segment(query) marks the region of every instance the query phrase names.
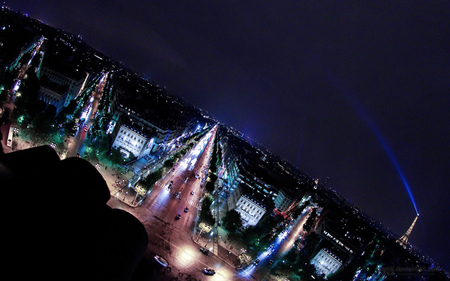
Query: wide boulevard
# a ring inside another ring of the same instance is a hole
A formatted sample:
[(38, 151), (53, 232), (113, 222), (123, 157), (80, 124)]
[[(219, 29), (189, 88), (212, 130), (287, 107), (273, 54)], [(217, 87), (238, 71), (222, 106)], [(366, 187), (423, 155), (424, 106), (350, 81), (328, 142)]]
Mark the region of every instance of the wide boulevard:
[[(204, 192), (202, 187), (210, 159), (213, 144), (216, 133), (216, 126), (204, 136), (173, 168), (167, 175), (156, 184), (150, 194), (139, 207), (133, 208), (112, 197), (108, 203), (111, 207), (124, 209), (134, 215), (144, 224), (150, 239), (143, 263), (138, 269), (137, 274), (140, 280), (237, 280), (235, 269), (215, 255), (206, 255), (201, 252), (198, 245), (192, 239), (198, 216), (198, 212), (201, 206), (201, 199)], [(164, 267), (157, 263), (154, 258), (156, 254), (166, 259), (169, 265)], [(203, 274), (203, 268), (213, 268), (217, 273), (211, 277)], [(177, 215), (181, 216), (178, 220)]]

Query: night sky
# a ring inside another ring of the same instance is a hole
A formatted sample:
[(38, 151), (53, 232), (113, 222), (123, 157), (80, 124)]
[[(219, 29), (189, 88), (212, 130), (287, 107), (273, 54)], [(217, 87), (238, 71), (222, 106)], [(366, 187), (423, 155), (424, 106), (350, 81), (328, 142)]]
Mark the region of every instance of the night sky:
[(348, 3), (329, 1), (102, 1), (74, 0), (70, 1), (7, 1), (7, 5), (69, 32), (82, 35), (89, 44), (166, 87), (170, 93), (184, 98), (221, 121), (238, 129), (270, 150), (297, 165), (311, 176), (323, 180), (329, 176), (328, 184), (401, 236), (415, 218), (416, 212), (398, 170), (402, 171), (414, 197), (421, 216), (409, 240), (446, 268), (450, 269), (448, 234), (449, 227), (450, 135), (450, 7), (449, 1), (352, 1)]

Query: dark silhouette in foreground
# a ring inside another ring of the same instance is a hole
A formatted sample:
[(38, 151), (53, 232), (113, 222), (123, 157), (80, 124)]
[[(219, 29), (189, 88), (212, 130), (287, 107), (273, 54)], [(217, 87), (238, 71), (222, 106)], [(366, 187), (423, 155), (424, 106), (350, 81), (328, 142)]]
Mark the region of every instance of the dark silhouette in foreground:
[(3, 266), (3, 276), (12, 276), (11, 280), (32, 280), (36, 279), (51, 280), (130, 280), (147, 246), (148, 238), (144, 226), (132, 215), (124, 211), (110, 208), (106, 204), (110, 197), (109, 190), (103, 178), (89, 162), (79, 158), (68, 158), (61, 161), (53, 149), (46, 146), (6, 154), (0, 153), (0, 185), (2, 197)]

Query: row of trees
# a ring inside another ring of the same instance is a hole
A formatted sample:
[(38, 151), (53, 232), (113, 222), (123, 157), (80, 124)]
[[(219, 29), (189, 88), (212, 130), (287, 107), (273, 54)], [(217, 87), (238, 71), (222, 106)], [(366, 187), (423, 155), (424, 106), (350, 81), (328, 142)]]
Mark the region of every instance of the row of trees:
[(182, 149), (174, 154), (166, 160), (160, 168), (156, 169), (153, 173), (149, 174), (146, 178), (139, 181), (140, 186), (141, 186), (147, 191), (151, 190), (156, 182), (162, 178), (167, 172), (169, 172), (176, 163), (193, 147), (194, 143), (195, 142), (191, 142)]
[(307, 236), (303, 242), (303, 248), (300, 250), (295, 246), (284, 256), (282, 260), (278, 261), (274, 267), (271, 270), (272, 273), (280, 272), (285, 275), (289, 275), (289, 279), (298, 281), (303, 280), (324, 280), (324, 276), (317, 275), (314, 265), (310, 264), (310, 260), (318, 251), (321, 240), (319, 236), (314, 232)]
[(213, 200), (213, 198), (209, 195), (207, 195), (203, 197), (203, 199), (199, 216), (199, 221), (205, 222), (206, 223), (210, 225), (214, 225), (215, 224), (215, 220), (211, 213), (211, 208), (210, 210)]

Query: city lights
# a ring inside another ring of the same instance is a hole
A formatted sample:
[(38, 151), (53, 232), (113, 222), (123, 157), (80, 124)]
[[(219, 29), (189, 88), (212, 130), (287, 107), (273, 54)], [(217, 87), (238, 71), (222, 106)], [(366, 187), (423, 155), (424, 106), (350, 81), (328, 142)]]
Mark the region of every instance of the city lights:
[[(405, 189), (417, 215), (408, 220), (409, 228), (402, 226), (403, 236), (393, 234), (398, 230), (385, 227), (329, 185), (328, 180), (320, 181), (297, 167), (246, 136), (239, 130), (216, 120), (207, 112), (168, 92), (166, 87), (141, 75), (88, 45), (81, 37), (46, 25), (4, 6), (0, 11), (4, 34), (0, 48), (8, 44), (7, 57), (1, 60), (0, 109), (5, 157), (19, 150), (42, 146), (60, 157), (62, 167), (71, 161), (87, 164), (87, 171), (70, 167), (71, 176), (58, 181), (58, 188), (64, 189), (66, 180), (70, 196), (61, 196), (51, 204), (77, 203), (76, 207), (91, 210), (84, 200), (96, 197), (95, 188), (85, 188), (93, 182), (103, 187), (104, 210), (119, 209), (132, 215), (137, 224), (147, 233), (149, 243), (143, 243), (142, 267), (148, 265), (149, 280), (231, 280), (308, 279), (347, 280), (348, 276), (374, 281), (386, 280), (390, 275), (382, 270), (391, 265), (433, 269), (440, 274), (444, 271), (434, 260), (416, 248), (416, 231), (414, 227), (419, 218), (417, 205), (405, 173), (394, 153), (395, 145), (411, 154), (414, 160), (422, 155), (415, 151), (416, 147), (388, 141), (367, 113), (333, 74), (328, 77), (354, 108), (364, 128), (373, 133), (372, 137)], [(334, 108), (325, 110), (330, 116), (308, 109), (309, 104), (297, 110), (293, 101), (289, 114), (302, 112), (327, 123)], [(354, 178), (365, 178), (363, 167), (348, 169), (344, 166), (336, 170), (343, 173), (360, 173)], [(320, 156), (338, 152), (343, 145), (337, 141), (329, 144)], [(296, 134), (286, 134), (287, 130), (274, 136), (287, 146)], [(332, 137), (303, 138), (322, 145)], [(372, 158), (358, 150), (358, 162), (371, 162)], [(254, 109), (235, 115), (246, 118), (255, 114)], [(50, 177), (59, 178), (60, 167), (49, 171)], [(31, 161), (17, 166), (35, 168), (39, 165)], [(382, 209), (385, 204), (374, 199), (369, 203)], [(362, 192), (351, 197), (368, 203)], [(233, 105), (248, 102), (230, 96)], [(242, 121), (242, 126), (249, 126), (256, 118)], [(385, 169), (376, 158), (377, 171)], [(333, 154), (329, 161), (341, 165)], [(102, 233), (105, 242), (112, 231)], [(65, 249), (73, 240), (57, 246)], [(332, 133), (341, 131), (334, 123)], [(327, 102), (320, 96), (314, 103)], [(284, 121), (267, 129), (290, 123)], [(215, 108), (229, 104), (223, 100)], [(259, 121), (272, 122), (272, 118), (263, 118)], [(291, 128), (297, 129), (295, 121)], [(133, 230), (129, 226), (124, 232)]]

